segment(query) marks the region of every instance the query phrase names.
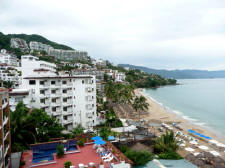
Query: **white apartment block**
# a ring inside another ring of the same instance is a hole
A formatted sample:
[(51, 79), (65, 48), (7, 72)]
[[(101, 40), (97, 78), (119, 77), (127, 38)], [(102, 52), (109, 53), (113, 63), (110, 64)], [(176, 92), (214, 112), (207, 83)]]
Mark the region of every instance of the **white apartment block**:
[(124, 82), (126, 77), (125, 73), (120, 72), (116, 72), (114, 75), (114, 78), (115, 82)]
[(87, 60), (88, 56), (88, 53), (85, 51), (74, 50), (70, 50), (54, 49), (49, 49), (48, 54), (48, 55), (52, 56), (56, 59), (62, 60), (64, 61), (68, 61), (83, 60)]
[(27, 89), (13, 89), (9, 91), (9, 100), (10, 110), (15, 111), (15, 109), (17, 105), (19, 102), (23, 102), (26, 107), (30, 108), (30, 104), (31, 98), (30, 99), (31, 94), (29, 94), (29, 90)]
[(86, 128), (91, 128), (97, 124), (96, 103), (96, 84), (94, 76), (34, 76), (24, 77), (23, 87), (31, 91), (31, 100), (30, 107), (40, 108), (44, 109), (47, 113), (47, 114), (55, 116), (64, 127), (68, 130), (70, 130), (79, 124)]
[(13, 85), (14, 88), (20, 87), (18, 86), (21, 85), (22, 81), (21, 72), (16, 69), (16, 68), (12, 66), (8, 66), (7, 64), (0, 64), (0, 79), (4, 81), (8, 81), (13, 82), (14, 87)]
[(13, 48), (20, 48), (21, 50), (25, 50), (29, 49), (27, 44), (25, 40), (18, 38), (11, 38), (10, 43), (10, 47)]
[(50, 48), (51, 49), (54, 49), (52, 46), (41, 43), (42, 42), (31, 41), (29, 44), (31, 50), (44, 51), (48, 52)]
[(92, 64), (96, 65), (97, 66), (105, 67), (106, 65), (106, 60), (100, 59), (96, 59), (98, 60), (92, 60)]
[(40, 61), (37, 57), (30, 55), (24, 55), (22, 56), (21, 57), (21, 66), (22, 74), (22, 78), (29, 76), (35, 75), (40, 70), (44, 70), (46, 71), (45, 75), (55, 74), (56, 70), (56, 66), (55, 64), (44, 61)]
[(19, 61), (15, 55), (8, 53), (7, 52), (5, 49), (1, 49), (0, 56), (0, 63), (3, 64), (7, 64), (11, 66), (19, 66)]

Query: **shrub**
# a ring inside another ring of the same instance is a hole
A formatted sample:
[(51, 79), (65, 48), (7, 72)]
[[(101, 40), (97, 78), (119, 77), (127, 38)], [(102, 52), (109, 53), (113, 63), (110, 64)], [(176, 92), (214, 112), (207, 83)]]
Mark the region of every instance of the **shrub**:
[(77, 143), (78, 145), (82, 147), (82, 145), (83, 147), (86, 140), (85, 138), (81, 138)]
[(129, 150), (124, 153), (128, 158), (134, 162), (134, 165), (144, 165), (148, 162), (152, 160), (154, 156), (152, 153), (145, 151), (139, 151)]
[(71, 161), (68, 161), (64, 162), (64, 168), (70, 168), (71, 165), (72, 167), (72, 162)]
[(58, 157), (63, 157), (64, 155), (64, 146), (61, 144), (57, 145), (57, 147), (56, 152)]
[(165, 153), (161, 153), (158, 155), (159, 159), (167, 159), (176, 160), (183, 159), (180, 155), (175, 152), (171, 151)]
[(122, 145), (120, 145), (120, 149), (124, 154), (125, 155), (131, 160), (133, 161), (134, 165), (144, 165), (148, 162), (152, 160), (154, 157), (155, 156), (151, 153), (146, 151), (135, 151), (130, 149), (126, 146)]

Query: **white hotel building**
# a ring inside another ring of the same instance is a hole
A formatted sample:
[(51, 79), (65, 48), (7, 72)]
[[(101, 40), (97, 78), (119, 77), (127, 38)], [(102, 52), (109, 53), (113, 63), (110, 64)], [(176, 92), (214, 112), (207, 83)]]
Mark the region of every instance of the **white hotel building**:
[[(52, 66), (46, 66), (48, 64), (52, 64), (44, 61), (39, 61), (36, 57), (30, 56), (22, 56), (22, 73), (23, 79), (22, 84), (22, 88), (29, 90), (30, 103), (30, 107), (37, 108), (41, 108), (45, 110), (47, 114), (55, 116), (64, 126), (67, 130), (70, 130), (79, 124), (86, 128), (91, 128), (97, 124), (96, 103), (96, 83), (95, 76), (86, 75), (64, 76), (56, 75), (53, 71)], [(40, 68), (42, 63), (47, 67), (45, 68)]]

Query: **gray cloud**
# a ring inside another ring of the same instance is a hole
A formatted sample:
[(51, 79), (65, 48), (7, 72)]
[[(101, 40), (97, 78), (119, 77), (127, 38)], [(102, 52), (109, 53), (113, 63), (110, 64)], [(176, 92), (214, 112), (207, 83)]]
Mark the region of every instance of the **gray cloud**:
[(134, 0), (113, 1), (97, 0), (96, 1), (88, 0), (81, 1), (75, 0), (37, 0), (39, 1), (31, 0), (1, 0), (0, 5), (0, 13), (1, 31), (4, 33), (18, 33), (39, 34), (59, 43), (64, 43), (74, 48), (88, 51), (90, 56), (97, 58), (101, 58), (110, 60), (116, 63), (127, 63), (146, 66), (160, 69), (164, 68), (171, 69), (191, 69), (195, 68), (200, 69), (225, 69), (225, 28), (225, 0), (181, 0), (144, 0), (140, 1)]

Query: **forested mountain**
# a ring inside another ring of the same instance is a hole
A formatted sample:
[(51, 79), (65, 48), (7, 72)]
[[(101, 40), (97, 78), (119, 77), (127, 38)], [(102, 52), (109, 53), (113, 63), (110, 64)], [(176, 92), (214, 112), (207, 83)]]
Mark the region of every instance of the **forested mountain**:
[(40, 42), (44, 44), (50, 45), (54, 48), (56, 49), (73, 50), (71, 47), (65, 45), (59, 44), (55, 42), (49, 40), (44, 37), (41, 36), (36, 34), (26, 35), (28, 34), (12, 34), (4, 35), (4, 34), (0, 32), (0, 49), (4, 48), (5, 49), (10, 51), (11, 50), (10, 45), (10, 39), (13, 38), (20, 38), (24, 40), (29, 44), (30, 41), (35, 41)]

